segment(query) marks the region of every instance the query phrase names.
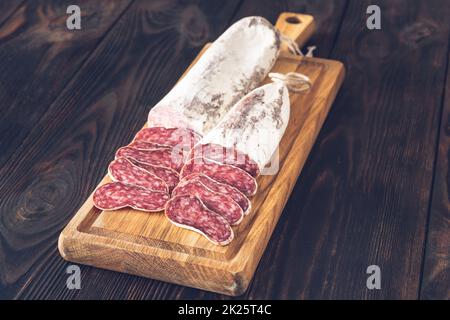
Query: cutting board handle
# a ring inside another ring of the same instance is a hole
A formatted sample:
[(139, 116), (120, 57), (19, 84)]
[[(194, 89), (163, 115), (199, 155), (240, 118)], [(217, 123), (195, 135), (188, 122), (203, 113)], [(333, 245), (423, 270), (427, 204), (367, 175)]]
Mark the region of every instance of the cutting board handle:
[[(297, 43), (300, 48), (308, 41), (315, 31), (315, 22), (313, 16), (309, 15), (287, 12), (283, 12), (278, 18), (275, 27), (285, 36), (289, 37)], [(289, 53), (289, 49), (284, 42), (281, 46), (281, 52)]]

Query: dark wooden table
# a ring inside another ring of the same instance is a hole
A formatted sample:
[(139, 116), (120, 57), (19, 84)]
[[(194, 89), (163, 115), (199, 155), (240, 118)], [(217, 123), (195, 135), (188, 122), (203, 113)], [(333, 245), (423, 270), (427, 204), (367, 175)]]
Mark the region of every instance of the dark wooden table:
[[(422, 0), (375, 1), (382, 8), (382, 31), (369, 31), (366, 26), (366, 9), (373, 1), (365, 0), (313, 1), (231, 0), (178, 1), (86, 0), (72, 1), (50, 0), (1, 0), (0, 10), (0, 299), (211, 299), (227, 297), (198, 290), (85, 266), (81, 266), (82, 286), (81, 290), (67, 290), (67, 264), (57, 252), (57, 239), (60, 232), (103, 176), (116, 148), (126, 143), (145, 122), (147, 112), (172, 86), (205, 43), (214, 39), (233, 22), (247, 15), (263, 15), (273, 23), (282, 10), (314, 14), (320, 28), (311, 43), (318, 46), (316, 56), (341, 60), (348, 67), (346, 80), (272, 237), (248, 291), (242, 298), (305, 299), (450, 299), (450, 74), (449, 66), (450, 0)], [(68, 32), (65, 24), (67, 6), (74, 1), (82, 7), (82, 31)], [(367, 290), (366, 267), (377, 264), (381, 270), (382, 290)]]

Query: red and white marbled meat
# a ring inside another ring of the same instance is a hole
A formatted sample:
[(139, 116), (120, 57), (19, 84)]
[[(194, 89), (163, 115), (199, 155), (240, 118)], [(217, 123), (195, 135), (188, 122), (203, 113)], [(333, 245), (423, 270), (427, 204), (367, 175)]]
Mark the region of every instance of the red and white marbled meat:
[(133, 164), (151, 173), (160, 178), (166, 183), (169, 188), (169, 192), (173, 192), (171, 191), (177, 186), (180, 181), (180, 175), (175, 170), (165, 167), (148, 164), (139, 162), (133, 159), (129, 159)]
[(188, 180), (191, 181), (198, 181), (200, 182), (213, 191), (219, 193), (227, 195), (233, 199), (241, 207), (244, 212), (244, 215), (246, 215), (250, 212), (251, 208), (251, 201), (241, 192), (237, 189), (227, 184), (221, 183), (214, 180), (203, 174), (199, 173), (194, 173), (183, 178), (179, 183), (183, 183)]
[(134, 141), (144, 142), (154, 144), (173, 147), (178, 146), (186, 146), (191, 149), (201, 138), (198, 134), (193, 131), (188, 129), (178, 128), (151, 127), (150, 127), (140, 130), (136, 135)]
[(102, 210), (116, 210), (128, 207), (138, 210), (150, 212), (158, 212), (164, 210), (166, 204), (170, 198), (169, 194), (165, 192), (160, 192), (154, 191), (141, 187), (128, 185), (118, 182), (114, 182), (103, 185), (96, 190), (93, 195), (93, 202), (96, 207)]
[(155, 143), (148, 142), (135, 140), (126, 146), (129, 147), (140, 150), (150, 150), (155, 149), (166, 148), (171, 149), (172, 147), (168, 145), (166, 145)]
[(199, 181), (191, 180), (186, 180), (175, 188), (172, 193), (172, 197), (179, 195), (190, 195), (197, 196), (207, 208), (223, 217), (232, 225), (237, 225), (242, 221), (244, 214), (242, 208), (230, 197), (224, 194), (213, 191)]
[(232, 229), (226, 219), (206, 207), (198, 197), (190, 195), (174, 196), (166, 205), (165, 213), (168, 219), (177, 226), (197, 232), (203, 235), (212, 242), (218, 245), (227, 245), (232, 241), (234, 234)]
[(174, 149), (170, 148), (161, 148), (146, 150), (141, 150), (126, 146), (119, 149), (116, 153), (116, 158), (124, 157), (125, 158), (129, 158), (143, 163), (170, 168), (178, 172), (180, 171), (187, 156), (183, 151), (178, 151)]
[(232, 165), (238, 167), (247, 172), (251, 175), (256, 178), (260, 174), (260, 170), (258, 164), (249, 157), (248, 155), (241, 152), (233, 147), (224, 147), (217, 144), (211, 143), (206, 144), (199, 144), (194, 147), (191, 152), (189, 157), (192, 159), (198, 157), (204, 158), (216, 161), (221, 163), (226, 164)]
[(217, 181), (218, 182), (227, 184), (237, 189), (247, 196), (253, 196), (257, 190), (257, 185), (256, 181), (253, 177), (243, 170), (234, 166), (219, 163), (215, 161), (201, 158), (194, 158), (185, 163), (181, 171), (181, 176), (182, 178), (195, 173), (201, 173)]
[(134, 164), (129, 160), (125, 158), (118, 158), (111, 162), (108, 168), (108, 173), (111, 179), (116, 182), (120, 182), (129, 185), (139, 186), (154, 191), (164, 192), (169, 193), (169, 188), (166, 182), (154, 174), (149, 172), (146, 170), (139, 167)]

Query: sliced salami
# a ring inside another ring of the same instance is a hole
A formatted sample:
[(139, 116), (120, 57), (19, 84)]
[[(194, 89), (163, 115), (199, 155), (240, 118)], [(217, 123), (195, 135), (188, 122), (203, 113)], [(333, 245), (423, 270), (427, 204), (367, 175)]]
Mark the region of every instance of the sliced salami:
[(123, 157), (133, 159), (140, 162), (149, 164), (154, 165), (167, 167), (173, 169), (178, 172), (180, 171), (186, 157), (183, 152), (177, 151), (174, 149), (162, 148), (147, 150), (141, 150), (130, 147), (121, 147), (116, 153), (116, 158)]
[(160, 192), (154, 191), (141, 187), (128, 185), (118, 182), (114, 182), (103, 185), (94, 192), (93, 197), (94, 206), (102, 210), (115, 210), (128, 207), (138, 210), (150, 212), (158, 212), (163, 210), (167, 202), (170, 198), (169, 194), (165, 192)]
[(230, 243), (234, 236), (233, 231), (226, 219), (214, 212), (208, 209), (198, 197), (189, 195), (188, 195), (174, 197), (167, 203), (165, 213), (168, 219), (177, 226), (197, 232), (203, 235), (212, 242), (219, 245), (226, 245)]
[(148, 150), (164, 148), (171, 148), (171, 146), (161, 144), (148, 142), (137, 140), (132, 141), (127, 147), (130, 147), (135, 149), (144, 150)]
[(247, 196), (253, 196), (256, 192), (257, 188), (257, 184), (255, 179), (245, 171), (232, 165), (222, 164), (218, 162), (211, 160), (200, 158), (194, 158), (186, 162), (181, 171), (181, 178), (196, 173), (201, 173), (221, 183), (227, 184), (236, 188)]
[(168, 185), (170, 193), (177, 186), (180, 180), (180, 175), (175, 170), (165, 167), (142, 163), (133, 159), (129, 159), (133, 164), (151, 173), (160, 178)]
[(251, 202), (244, 194), (234, 187), (230, 186), (230, 185), (218, 182), (201, 173), (195, 173), (185, 177), (181, 180), (180, 185), (186, 181), (198, 181), (200, 182), (213, 191), (216, 192), (228, 195), (230, 197), (241, 207), (245, 216), (249, 213), (251, 209)]
[(190, 158), (200, 157), (216, 161), (221, 163), (226, 164), (232, 165), (240, 168), (247, 172), (251, 175), (256, 178), (260, 172), (258, 164), (254, 161), (246, 154), (239, 151), (233, 147), (225, 147), (211, 143), (206, 144), (200, 144), (194, 147), (195, 148), (191, 151)]
[(214, 192), (199, 181), (191, 180), (187, 180), (177, 186), (173, 191), (172, 196), (190, 195), (197, 196), (207, 208), (225, 218), (230, 225), (238, 225), (242, 220), (244, 215), (241, 207), (230, 197), (224, 194)]
[(108, 173), (111, 179), (116, 182), (120, 182), (129, 185), (133, 185), (143, 187), (150, 190), (164, 192), (168, 193), (169, 189), (167, 183), (162, 179), (144, 169), (141, 168), (135, 165), (129, 160), (125, 158), (118, 158), (111, 162), (108, 168)]
[(148, 143), (171, 146), (171, 147), (178, 146), (187, 146), (191, 148), (199, 141), (201, 137), (193, 131), (188, 129), (176, 128), (152, 127), (144, 128), (137, 133), (135, 137), (135, 141), (140, 141)]

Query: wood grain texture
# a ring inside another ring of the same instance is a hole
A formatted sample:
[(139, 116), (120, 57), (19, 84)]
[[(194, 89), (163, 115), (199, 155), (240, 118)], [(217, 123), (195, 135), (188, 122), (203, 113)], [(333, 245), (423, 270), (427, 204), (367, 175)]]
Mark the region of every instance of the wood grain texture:
[[(366, 29), (364, 12), (371, 1), (350, 1), (331, 57), (343, 61), (348, 71), (347, 79), (334, 105), (275, 232), (271, 240), (271, 248), (260, 266), (260, 270), (278, 275), (272, 278), (256, 277), (249, 298), (336, 299), (414, 299), (418, 297), (422, 256), (430, 191), (441, 96), (448, 41), (448, 8), (443, 9), (439, 2), (379, 1), (379, 5), (383, 8), (383, 30), (373, 32)], [(379, 265), (382, 273), (382, 290), (368, 290), (366, 286), (366, 268), (373, 264)]]
[[(163, 214), (153, 214), (127, 209), (103, 212), (95, 208), (91, 196), (89, 198), (61, 234), (59, 241), (59, 250), (65, 259), (76, 262), (180, 284), (235, 296), (243, 294), (252, 278), (253, 274), (293, 187), (342, 82), (344, 75), (343, 66), (338, 62), (316, 59), (301, 59), (288, 55), (279, 58), (272, 71), (281, 73), (298, 72), (305, 74), (311, 79), (313, 87), (309, 92), (297, 95), (291, 95), (291, 113), (289, 123), (279, 147), (279, 172), (275, 175), (258, 177), (258, 192), (252, 199), (252, 210), (240, 225), (234, 228), (235, 239), (227, 246), (214, 245), (204, 237), (194, 232), (174, 226)], [(102, 185), (111, 181), (107, 175), (100, 184)], [(284, 21), (284, 14), (279, 18)]]
[[(434, 109), (442, 94), (448, 24), (448, 6), (443, 6), (444, 1), (381, 1), (383, 30), (370, 33), (364, 27), (368, 2), (299, 0), (244, 0), (240, 7), (233, 1), (220, 2), (218, 9), (213, 11), (216, 1), (201, 2), (201, 14), (207, 18), (209, 30), (220, 32), (233, 21), (248, 15), (261, 15), (274, 22), (281, 11), (301, 12), (314, 15), (318, 28), (310, 43), (318, 46), (317, 56), (328, 57), (333, 47), (336, 58), (343, 58), (349, 72), (346, 83), (331, 112), (271, 239), (248, 291), (242, 298), (385, 298), (416, 297), (419, 284), (422, 242), (407, 237), (423, 224), (424, 209), (431, 182), (428, 177), (434, 160), (432, 137), (439, 127)], [(73, 132), (54, 128), (61, 116), (39, 120), (39, 128), (52, 126), (39, 141), (40, 130), (33, 134), (38, 149), (28, 150), (33, 144), (32, 137), (13, 159), (7, 162), (0, 177), (0, 184), (8, 177), (7, 187), (1, 190), (0, 219), (2, 224), (0, 243), (0, 298), (122, 299), (225, 299), (222, 295), (90, 267), (82, 267), (82, 290), (66, 290), (66, 264), (56, 251), (56, 240), (60, 230), (102, 177), (94, 172), (103, 169), (109, 160), (103, 150), (112, 149), (130, 137), (133, 131), (130, 118), (113, 126), (115, 134), (107, 139), (104, 134), (109, 120), (105, 118), (106, 106), (92, 104), (100, 99), (81, 100), (82, 92), (65, 93), (70, 119), (83, 116), (89, 124), (82, 126), (80, 121), (69, 127)], [(200, 48), (178, 40), (182, 49), (176, 59), (162, 56), (174, 54), (173, 44), (165, 39), (181, 32), (178, 28), (194, 20), (189, 39), (203, 39), (202, 25), (194, 8), (200, 6), (198, 1), (174, 5), (163, 13), (162, 1), (148, 1), (153, 7), (147, 20), (136, 16), (136, 24), (126, 24), (136, 31), (137, 21), (150, 21), (157, 31), (145, 37), (133, 37), (133, 44), (141, 38), (150, 41), (155, 52), (146, 64), (158, 65), (152, 71), (157, 75), (151, 85), (155, 101), (172, 86)], [(422, 298), (448, 298), (446, 259), (441, 250), (446, 250), (445, 211), (447, 189), (439, 178), (446, 179), (446, 165), (439, 159), (434, 186), (434, 198), (428, 233), (430, 237), (421, 293)], [(382, 291), (373, 292), (364, 291), (367, 263), (377, 263), (382, 256)], [(119, 84), (95, 68), (90, 78), (85, 74), (72, 91), (84, 81), (98, 87), (99, 96), (109, 88), (118, 88)], [(110, 61), (109, 57), (116, 48), (121, 49), (121, 56), (131, 60), (137, 54), (123, 54), (124, 24), (115, 28), (123, 31), (103, 41), (115, 44), (101, 47), (110, 51), (98, 57)], [(119, 73), (122, 85), (129, 78), (134, 81), (126, 67)], [(128, 128), (130, 136), (122, 137), (117, 132)], [(19, 206), (34, 214), (21, 215)], [(438, 159), (447, 158), (447, 151), (441, 152)], [(168, 37), (156, 37), (163, 29)], [(179, 60), (179, 64), (171, 69), (169, 65)], [(102, 68), (113, 71), (107, 62)], [(35, 150), (42, 150), (38, 157), (34, 157)], [(14, 80), (15, 68), (8, 76)], [(442, 128), (449, 121), (443, 117)], [(143, 108), (137, 119), (147, 112)], [(33, 108), (41, 108), (38, 100)], [(93, 161), (89, 169), (85, 161)], [(66, 105), (61, 98), (57, 104)], [(176, 23), (183, 16), (183, 24)]]
[[(66, 264), (57, 253), (57, 238), (61, 230), (104, 175), (107, 163), (113, 158), (113, 150), (128, 141), (136, 130), (143, 125), (148, 109), (162, 97), (185, 69), (203, 44), (223, 31), (238, 3), (227, 1), (226, 7), (219, 1), (188, 3), (181, 1), (136, 1), (112, 28), (103, 40), (56, 99), (47, 109), (45, 114), (35, 122), (30, 132), (2, 170), (0, 190), (1, 234), (0, 266), (1, 284), (0, 293), (2, 298), (66, 298), (109, 297), (113, 294), (118, 298), (126, 296), (133, 284), (125, 280), (120, 288), (120, 277), (90, 268), (82, 268), (85, 290), (66, 290)], [(112, 283), (118, 284), (113, 292), (105, 286)]]
[(420, 299), (433, 299), (450, 300), (450, 67), (450, 51), (447, 62), (447, 72), (445, 92), (445, 97), (443, 101), (443, 111), (440, 129), (440, 135), (438, 143), (437, 156), (433, 185), (433, 194), (430, 209), (430, 213), (424, 261), (424, 269), (421, 282), (421, 286)]
[(7, 0), (5, 1), (1, 1), (0, 4), (0, 25), (6, 21), (14, 12), (14, 11), (18, 9), (20, 5), (25, 1), (23, 0)]
[[(68, 31), (65, 23), (68, 1), (28, 1), (15, 12), (2, 26), (0, 33), (0, 103), (2, 111), (0, 117), (0, 177), (1, 198), (0, 213), (1, 217), (0, 226), (1, 239), (0, 246), (0, 297), (7, 297), (19, 290), (26, 279), (22, 278), (29, 270), (40, 267), (40, 256), (51, 249), (52, 244), (48, 240), (51, 235), (48, 231), (58, 222), (58, 218), (52, 215), (52, 207), (59, 204), (64, 205), (65, 199), (58, 198), (72, 187), (70, 178), (61, 163), (53, 168), (38, 163), (33, 169), (24, 163), (33, 163), (33, 154), (25, 151), (31, 146), (30, 141), (40, 136), (40, 129), (47, 125), (40, 126), (39, 121), (45, 114), (48, 123), (55, 121), (50, 105), (76, 72), (104, 34), (125, 9), (129, 1), (101, 2), (88, 0), (79, 2), (82, 8), (82, 21), (83, 33)], [(30, 175), (12, 188), (8, 187), (9, 181), (14, 181), (20, 171)], [(104, 10), (98, 13), (94, 4), (104, 4)], [(35, 136), (28, 136), (28, 144), (24, 144), (24, 139), (30, 132), (34, 132)], [(21, 159), (22, 167), (16, 160)], [(60, 104), (52, 108), (58, 109)], [(40, 149), (46, 150), (41, 144)]]
[[(0, 142), (0, 168), (8, 161), (14, 161), (14, 156), (22, 141), (32, 129), (36, 122), (48, 111), (50, 105), (83, 63), (102, 37), (129, 4), (130, 0), (109, 1), (103, 0), (99, 1), (85, 0), (78, 2), (82, 12), (82, 31), (69, 31), (66, 26), (66, 10), (71, 1), (40, 0), (27, 2), (16, 11), (3, 25), (0, 34), (0, 98), (2, 109), (0, 117), (0, 134), (3, 138)], [(100, 11), (96, 10), (100, 4), (104, 8)]]

